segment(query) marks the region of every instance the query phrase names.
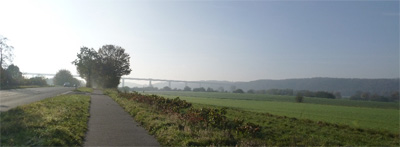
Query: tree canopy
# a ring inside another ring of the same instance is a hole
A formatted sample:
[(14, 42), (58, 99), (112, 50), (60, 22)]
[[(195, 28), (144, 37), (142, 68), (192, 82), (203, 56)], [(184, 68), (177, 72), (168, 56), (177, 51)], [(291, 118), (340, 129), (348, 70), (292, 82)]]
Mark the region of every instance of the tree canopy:
[(13, 56), (12, 52), (13, 48), (14, 47), (9, 45), (5, 42), (8, 40), (7, 38), (0, 35), (0, 66), (1, 68), (5, 68), (9, 65), (8, 64), (12, 62)]
[(112, 45), (104, 45), (103, 47), (99, 49), (98, 53), (99, 57), (99, 74), (101, 78), (102, 79), (97, 82), (100, 84), (105, 88), (114, 88), (118, 86), (120, 82), (120, 78), (124, 75), (128, 75), (131, 71), (130, 66), (130, 61), (129, 63), (130, 58), (129, 54), (125, 53), (125, 49), (121, 47)]
[(193, 88), (193, 91), (196, 92), (205, 92), (207, 90), (203, 87), (198, 87), (200, 88)]
[(79, 81), (77, 79), (73, 78), (73, 76), (70, 71), (63, 69), (61, 70), (59, 70), (54, 77), (53, 80), (54, 85), (57, 85), (62, 86), (64, 83), (69, 82), (70, 84), (74, 84), (79, 85)]
[(3, 69), (1, 66), (0, 71), (0, 89), (9, 89), (16, 88), (22, 86), (47, 86), (47, 83), (45, 78), (43, 77), (32, 77), (28, 79), (22, 76), (22, 72), (20, 71), (19, 67), (13, 64), (12, 64), (7, 67), (8, 68)]
[(111, 45), (103, 45), (97, 52), (93, 49), (90, 49), (86, 47), (82, 47), (80, 53), (77, 54), (77, 59), (71, 62), (77, 66), (77, 70), (81, 77), (85, 79), (87, 83), (86, 87), (92, 87), (93, 81), (98, 87), (109, 88), (115, 88), (119, 85), (121, 77), (124, 75), (128, 75), (131, 71), (130, 66), (130, 58), (129, 54), (125, 53), (125, 49), (119, 46)]
[(193, 89), (189, 88), (191, 87), (185, 86), (183, 90), (186, 91), (191, 91)]
[(80, 76), (86, 80), (86, 87), (92, 87), (93, 78), (96, 77), (96, 68), (98, 57), (98, 55), (96, 51), (92, 48), (90, 49), (86, 47), (81, 47), (80, 51), (81, 52), (77, 54), (77, 59), (72, 62), (77, 68), (77, 70)]
[(232, 92), (234, 93), (243, 93), (245, 92), (241, 89), (237, 89)]

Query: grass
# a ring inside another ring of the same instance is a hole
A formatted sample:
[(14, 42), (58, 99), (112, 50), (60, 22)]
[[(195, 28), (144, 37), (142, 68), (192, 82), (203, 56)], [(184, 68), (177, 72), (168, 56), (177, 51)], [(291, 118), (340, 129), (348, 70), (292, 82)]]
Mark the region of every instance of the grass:
[(88, 110), (90, 101), (90, 96), (80, 95), (63, 95), (50, 98), (30, 104), (17, 107), (5, 112), (0, 112), (1, 136), (1, 146), (82, 146), (84, 136), (87, 129), (87, 123), (89, 114)]
[[(166, 146), (208, 146), (212, 145), (219, 146), (287, 146), (364, 146), (399, 146), (399, 134), (376, 130), (355, 128), (345, 125), (341, 125), (305, 119), (297, 119), (293, 117), (289, 117), (274, 115), (267, 113), (254, 112), (233, 108), (228, 108), (226, 116), (231, 120), (239, 118), (243, 119), (247, 122), (253, 123), (262, 126), (261, 133), (256, 136), (246, 136), (242, 134), (237, 134), (235, 130), (228, 130), (213, 128), (206, 128), (196, 127), (181, 120), (178, 114), (164, 113), (154, 108), (154, 106), (136, 102), (126, 98), (121, 97), (114, 91), (107, 91), (106, 94), (108, 94), (128, 112), (137, 121), (153, 135), (157, 138), (161, 145)], [(215, 106), (200, 104), (194, 104), (193, 108), (222, 108), (219, 106)], [(179, 112), (184, 114), (186, 112)]]
[[(204, 93), (190, 92), (192, 93), (184, 92), (180, 93), (180, 92), (161, 92), (159, 93), (168, 98), (174, 98), (178, 96), (182, 99), (193, 103), (236, 108), (242, 110), (256, 112), (267, 113), (284, 116), (300, 118), (301, 119), (308, 119), (316, 121), (324, 121), (337, 124), (348, 125), (352, 127), (370, 129), (383, 130), (395, 133), (399, 133), (399, 110), (390, 108), (385, 109), (373, 107), (366, 107), (370, 105), (362, 101), (358, 101), (362, 103), (362, 104), (352, 106), (344, 105), (339, 105), (337, 102), (330, 106), (328, 102), (335, 102), (336, 100), (312, 98), (306, 98), (304, 103), (294, 103), (294, 96), (289, 103), (287, 99), (288, 96), (279, 96), (263, 95), (243, 94), (221, 93)], [(328, 103), (324, 104), (309, 103), (311, 102)], [(384, 106), (381, 102), (369, 102), (380, 104)], [(388, 106), (391, 107), (392, 103), (388, 103)], [(363, 107), (358, 107), (359, 105), (363, 105)], [(195, 95), (193, 96), (186, 96), (188, 95)], [(253, 100), (258, 98), (260, 100)], [(227, 98), (231, 96), (233, 98)]]
[(279, 142), (275, 145), (284, 146), (291, 145), (300, 146), (298, 145), (316, 146), (389, 146), (399, 146), (399, 136), (398, 132), (393, 134), (389, 132), (367, 129), (361, 129), (352, 127), (345, 125), (340, 125), (333, 123), (329, 123), (318, 121), (313, 121), (306, 119), (298, 119), (291, 117), (284, 117), (275, 115), (271, 115), (267, 113), (257, 113), (246, 111), (232, 109), (228, 109), (228, 116), (232, 118), (239, 117), (249, 122), (256, 123), (268, 129), (263, 131), (264, 134), (268, 134), (269, 137), (274, 137), (277, 139), (270, 139), (266, 142)]
[(48, 87), (56, 87), (54, 86), (49, 85), (47, 86), (31, 85), (25, 86), (27, 85), (23, 86), (18, 86), (18, 90), (20, 87), (21, 89), (28, 88), (35, 88)]
[(92, 88), (84, 87), (79, 87), (77, 90), (77, 91), (82, 92), (92, 93), (93, 91), (93, 89)]
[[(246, 100), (268, 101), (281, 102), (290, 102), (295, 103), (295, 96), (282, 96), (278, 95), (260, 94), (251, 94), (243, 93), (245, 94), (232, 93), (210, 92), (198, 92), (176, 91), (147, 91), (144, 93), (147, 93), (168, 96), (193, 97), (208, 98), (223, 99)], [(365, 101), (361, 101), (345, 99), (332, 99), (320, 98), (304, 97), (304, 103), (313, 104), (331, 105), (338, 106), (364, 107), (369, 108), (395, 109), (399, 109), (400, 102), (385, 102)]]
[(56, 87), (53, 85), (48, 85), (44, 86), (36, 85), (22, 85), (20, 86), (6, 87), (0, 87), (1, 90), (17, 89), (34, 88), (38, 88), (47, 87)]

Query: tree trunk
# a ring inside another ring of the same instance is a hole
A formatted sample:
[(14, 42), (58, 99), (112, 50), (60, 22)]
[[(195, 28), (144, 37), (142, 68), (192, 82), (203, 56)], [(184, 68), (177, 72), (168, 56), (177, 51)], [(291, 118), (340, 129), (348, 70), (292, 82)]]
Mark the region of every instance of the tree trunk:
[(2, 68), (3, 62), (2, 64), (3, 60), (3, 53), (2, 52), (3, 48), (1, 44), (0, 45), (0, 65)]
[(92, 82), (91, 79), (92, 81), (91, 76), (91, 71), (89, 70), (86, 82), (86, 87), (91, 88), (92, 88), (92, 84), (90, 83)]

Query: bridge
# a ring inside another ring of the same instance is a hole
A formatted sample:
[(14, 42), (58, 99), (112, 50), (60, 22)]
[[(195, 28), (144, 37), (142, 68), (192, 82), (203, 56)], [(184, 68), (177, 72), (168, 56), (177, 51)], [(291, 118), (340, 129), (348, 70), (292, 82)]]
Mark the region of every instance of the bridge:
[[(123, 77), (121, 77), (121, 83), (123, 88), (126, 80), (132, 80), (145, 81), (149, 81), (149, 86), (152, 87), (152, 81), (155, 81), (168, 82), (168, 85), (171, 89), (171, 84), (172, 82), (176, 82), (185, 83), (185, 85), (186, 87), (188, 83), (195, 84), (199, 84), (200, 87), (202, 87), (202, 84), (222, 85), (227, 85), (223, 83), (212, 82), (206, 81), (193, 81), (177, 80), (161, 79), (143, 78), (124, 77)], [(55, 76), (55, 74), (39, 73), (23, 73), (23, 75), (38, 76)], [(73, 77), (81, 77), (78, 75), (73, 75)]]

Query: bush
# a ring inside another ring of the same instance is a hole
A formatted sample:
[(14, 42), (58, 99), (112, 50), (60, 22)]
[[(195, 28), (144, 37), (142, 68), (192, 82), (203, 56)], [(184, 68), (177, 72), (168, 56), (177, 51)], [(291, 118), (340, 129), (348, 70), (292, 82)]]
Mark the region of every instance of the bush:
[(234, 93), (243, 93), (245, 92), (241, 89), (237, 89), (232, 92)]
[(295, 101), (299, 103), (302, 103), (303, 101), (303, 97), (299, 92), (295, 98)]
[(46, 86), (48, 85), (44, 77), (34, 77), (30, 78), (27, 82), (27, 85), (33, 85), (42, 86)]
[(180, 100), (179, 97), (178, 97), (174, 99), (169, 99), (155, 95), (143, 95), (136, 92), (132, 93), (120, 93), (119, 95), (120, 97), (124, 97), (137, 102), (144, 103), (151, 105), (153, 105), (159, 110), (163, 112), (170, 113), (176, 113), (183, 109), (191, 107), (192, 104), (187, 102), (184, 100)]
[(247, 91), (247, 93), (254, 94), (256, 92), (252, 89), (251, 89)]
[(201, 87), (199, 88), (193, 88), (193, 91), (196, 92), (205, 92), (207, 90), (205, 88)]
[(231, 133), (229, 130), (234, 130), (235, 134), (244, 137), (260, 137), (260, 134), (262, 127), (258, 125), (251, 123), (246, 123), (242, 120), (238, 119), (231, 120), (226, 117), (227, 112), (226, 108), (216, 109), (218, 108), (203, 108), (197, 109), (193, 108), (191, 103), (189, 103), (184, 100), (180, 100), (179, 97), (174, 99), (170, 99), (155, 95), (143, 95), (139, 93), (135, 92), (133, 93), (119, 93), (119, 97), (127, 98), (127, 99), (135, 101), (139, 103), (144, 103), (154, 107), (162, 113), (167, 114), (171, 116), (176, 116), (187, 125), (189, 125), (192, 129), (196, 130), (200, 129), (204, 130), (215, 128), (225, 130)]
[(183, 90), (186, 91), (191, 91), (191, 88), (187, 86), (185, 86)]
[(206, 91), (209, 92), (217, 92), (215, 90), (209, 87), (208, 87)]
[(162, 90), (167, 91), (171, 91), (172, 89), (170, 87), (166, 86), (162, 88)]

